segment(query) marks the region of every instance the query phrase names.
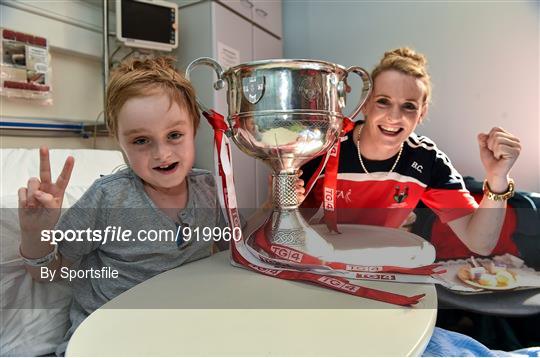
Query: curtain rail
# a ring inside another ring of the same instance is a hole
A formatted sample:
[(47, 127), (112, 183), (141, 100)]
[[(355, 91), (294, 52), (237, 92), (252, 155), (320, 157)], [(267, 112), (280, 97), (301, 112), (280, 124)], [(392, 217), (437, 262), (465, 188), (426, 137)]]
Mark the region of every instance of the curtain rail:
[(0, 129), (2, 135), (17, 135), (17, 133), (22, 131), (26, 133), (37, 131), (36, 132), (55, 134), (69, 134), (72, 136), (79, 136), (84, 138), (88, 138), (95, 135), (100, 136), (104, 136), (108, 135), (108, 130), (104, 124), (98, 124), (94, 122), (83, 122), (65, 121), (46, 118), (9, 117), (3, 115), (0, 119)]

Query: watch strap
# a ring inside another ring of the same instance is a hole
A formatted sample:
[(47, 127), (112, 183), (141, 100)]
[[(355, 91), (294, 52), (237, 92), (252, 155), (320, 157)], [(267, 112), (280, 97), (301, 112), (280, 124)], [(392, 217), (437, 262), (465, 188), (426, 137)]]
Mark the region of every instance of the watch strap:
[(508, 187), (506, 191), (502, 193), (496, 193), (491, 190), (487, 181), (488, 180), (484, 180), (483, 185), (483, 192), (485, 196), (487, 196), (488, 199), (496, 201), (505, 201), (509, 199), (514, 196), (515, 190), (515, 184), (513, 180), (509, 178), (509, 182)]

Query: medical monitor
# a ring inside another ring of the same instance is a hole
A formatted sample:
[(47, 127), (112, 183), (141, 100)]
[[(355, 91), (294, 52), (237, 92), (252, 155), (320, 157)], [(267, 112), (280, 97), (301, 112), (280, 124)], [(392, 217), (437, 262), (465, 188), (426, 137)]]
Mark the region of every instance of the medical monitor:
[(178, 5), (174, 3), (158, 0), (116, 0), (117, 39), (127, 46), (165, 51), (170, 51), (178, 46)]

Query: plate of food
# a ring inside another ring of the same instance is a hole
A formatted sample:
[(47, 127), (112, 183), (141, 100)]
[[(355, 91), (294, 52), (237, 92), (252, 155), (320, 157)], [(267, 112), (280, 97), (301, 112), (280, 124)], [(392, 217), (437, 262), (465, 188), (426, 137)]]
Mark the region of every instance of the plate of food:
[(508, 269), (505, 265), (491, 261), (485, 262), (480, 266), (475, 259), (471, 257), (471, 264), (467, 264), (459, 268), (457, 275), (459, 279), (465, 283), (474, 287), (491, 290), (509, 290), (518, 287), (518, 277), (515, 271)]

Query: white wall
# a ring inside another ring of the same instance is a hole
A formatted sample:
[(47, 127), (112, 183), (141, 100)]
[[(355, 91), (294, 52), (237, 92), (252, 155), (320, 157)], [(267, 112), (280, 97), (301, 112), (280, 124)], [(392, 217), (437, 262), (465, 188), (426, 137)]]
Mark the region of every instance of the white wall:
[(0, 18), (2, 27), (47, 38), (50, 47), (52, 74), (53, 106), (43, 106), (28, 100), (14, 100), (1, 97), (0, 115), (5, 118), (16, 116), (35, 118), (47, 118), (81, 122), (90, 122), (96, 120), (103, 109), (102, 70), (101, 62), (102, 44), (102, 17), (101, 2), (96, 0), (85, 1), (75, 0), (66, 1), (36, 0), (17, 1), (7, 0), (0, 3)]
[[(102, 35), (103, 19), (102, 0), (1, 0), (0, 5), (0, 27), (44, 37), (48, 40), (51, 56), (53, 99), (53, 106), (43, 106), (33, 101), (12, 99), (0, 97), (0, 117), (8, 119), (15, 117), (57, 119), (64, 121), (87, 122), (97, 121), (103, 124), (103, 118), (101, 114), (103, 110)], [(109, 0), (109, 33), (115, 33), (116, 29), (115, 12), (115, 0)], [(109, 36), (111, 54), (117, 46), (114, 36)], [(181, 5), (189, 4), (200, 0), (172, 0)], [(127, 51), (117, 53), (117, 60)]]
[[(386, 50), (405, 45), (410, 46), (427, 55), (434, 86), (433, 101), (427, 121), (417, 129), (418, 133), (431, 137), (448, 155), (461, 173), (483, 179), (484, 171), (479, 158), (476, 134), (498, 125), (519, 136), (523, 145), (523, 151), (511, 174), (517, 180), (518, 190), (540, 191), (540, 118), (539, 93), (540, 73), (539, 68), (540, 2), (385, 2), (337, 1), (284, 1), (284, 53), (287, 58), (314, 58), (332, 61), (346, 66), (359, 65), (371, 70)], [(354, 104), (356, 96), (354, 92), (349, 99), (349, 105)]]
[(52, 50), (51, 54), (53, 101), (53, 105), (45, 106), (35, 103), (29, 100), (0, 98), (2, 105), (0, 112), (1, 117), (16, 116), (28, 118), (47, 118), (81, 122), (91, 122), (98, 119), (102, 123), (104, 118), (100, 115), (103, 109), (103, 103), (101, 65), (100, 61), (85, 57), (72, 55), (68, 53)]

